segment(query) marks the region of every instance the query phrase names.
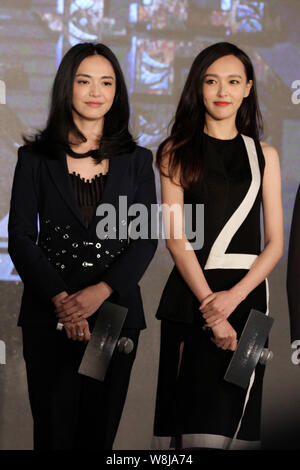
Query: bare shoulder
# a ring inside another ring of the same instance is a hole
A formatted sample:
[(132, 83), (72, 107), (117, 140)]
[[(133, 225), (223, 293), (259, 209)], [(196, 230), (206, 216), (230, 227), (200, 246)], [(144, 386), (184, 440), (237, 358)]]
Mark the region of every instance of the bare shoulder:
[(279, 161), (279, 156), (277, 151), (275, 147), (272, 146), (265, 142), (260, 142), (261, 147), (265, 158), (266, 164), (271, 163), (275, 161)]
[(169, 139), (163, 146), (161, 150), (161, 154), (162, 156), (160, 165), (160, 169), (164, 172), (168, 172), (169, 166), (171, 162), (173, 157), (172, 148), (172, 143)]
[(181, 186), (180, 169), (180, 163), (174, 164), (174, 158), (173, 145), (172, 141), (168, 140), (162, 147), (161, 156), (159, 167), (160, 174), (162, 179), (169, 179), (170, 184), (178, 185)]

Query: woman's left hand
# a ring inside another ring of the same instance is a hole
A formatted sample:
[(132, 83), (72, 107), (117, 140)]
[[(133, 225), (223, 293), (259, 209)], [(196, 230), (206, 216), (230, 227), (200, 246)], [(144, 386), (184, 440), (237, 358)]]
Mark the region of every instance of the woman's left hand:
[(60, 322), (64, 323), (67, 322), (77, 322), (94, 314), (104, 301), (108, 298), (112, 291), (112, 289), (105, 283), (103, 282), (96, 285), (93, 285), (83, 289), (73, 294), (62, 300), (59, 306), (55, 311), (56, 315)]
[(199, 309), (202, 313), (203, 318), (207, 321), (205, 326), (212, 327), (217, 325), (228, 318), (229, 316), (235, 309), (241, 300), (237, 298), (235, 294), (230, 290), (225, 291), (221, 291), (213, 293), (207, 296), (200, 305)]

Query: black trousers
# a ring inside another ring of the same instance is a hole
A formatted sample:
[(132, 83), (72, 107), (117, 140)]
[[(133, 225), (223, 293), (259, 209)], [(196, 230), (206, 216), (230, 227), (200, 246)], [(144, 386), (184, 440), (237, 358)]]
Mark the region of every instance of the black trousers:
[(26, 365), (29, 397), (34, 423), (34, 450), (70, 450), (74, 449), (105, 450), (112, 449), (126, 397), (132, 366), (135, 358), (140, 330), (134, 329), (123, 329), (121, 335), (132, 339), (135, 346), (133, 351), (127, 355), (116, 350), (114, 351), (104, 383), (82, 375), (77, 372), (86, 346), (80, 342), (68, 339), (64, 331), (41, 327), (23, 327), (23, 353)]

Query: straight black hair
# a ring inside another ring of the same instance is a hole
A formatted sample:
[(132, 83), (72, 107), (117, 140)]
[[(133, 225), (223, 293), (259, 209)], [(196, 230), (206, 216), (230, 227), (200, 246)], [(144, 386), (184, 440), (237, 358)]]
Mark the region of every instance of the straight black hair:
[[(118, 60), (114, 54), (106, 45), (98, 43), (81, 43), (72, 47), (64, 56), (56, 74), (52, 89), (49, 114), (45, 129), (39, 132), (32, 137), (23, 137), (25, 143), (55, 158), (57, 150), (61, 149), (71, 155), (79, 157), (92, 156), (98, 163), (104, 158), (108, 158), (118, 154), (132, 152), (136, 144), (129, 130), (130, 111), (127, 90), (124, 77)], [(99, 148), (83, 154), (77, 154), (70, 149), (70, 135), (75, 136), (79, 141), (86, 142), (86, 138), (80, 131), (74, 122), (72, 110), (73, 84), (76, 72), (81, 62), (87, 57), (96, 54), (105, 57), (112, 65), (116, 78), (116, 92), (112, 106), (105, 116), (102, 134), (99, 143)]]
[(163, 160), (166, 153), (169, 157), (167, 173), (172, 180), (180, 168), (180, 183), (184, 188), (188, 188), (200, 178), (204, 169), (202, 144), (206, 111), (203, 100), (203, 84), (205, 75), (209, 66), (220, 58), (229, 55), (235, 55), (244, 65), (247, 81), (252, 80), (252, 86), (248, 97), (244, 98), (236, 117), (236, 125), (238, 132), (256, 139), (261, 138), (263, 131), (263, 124), (257, 96), (256, 80), (253, 66), (249, 56), (235, 45), (227, 42), (220, 42), (207, 47), (197, 55), (191, 67), (178, 104), (170, 136), (160, 144), (157, 154), (157, 165), (163, 174)]

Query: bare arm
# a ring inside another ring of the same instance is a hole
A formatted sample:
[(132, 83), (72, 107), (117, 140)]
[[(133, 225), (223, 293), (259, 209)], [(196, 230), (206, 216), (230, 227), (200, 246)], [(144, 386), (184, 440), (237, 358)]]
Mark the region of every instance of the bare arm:
[(262, 196), (264, 223), (265, 246), (262, 252), (257, 258), (246, 275), (235, 285), (228, 291), (223, 291), (213, 298), (206, 298), (200, 307), (209, 327), (228, 317), (240, 302), (245, 299), (252, 290), (265, 280), (265, 279), (273, 269), (281, 257), (283, 250), (283, 216), (281, 194), (281, 182), (279, 158), (278, 154), (275, 148), (263, 143), (262, 147), (265, 158), (265, 167), (262, 188)]
[[(169, 227), (169, 238), (166, 239), (166, 245), (175, 263), (178, 270), (185, 281), (200, 303), (209, 295), (213, 293), (205, 278), (203, 271), (193, 250), (185, 235), (184, 226), (184, 204), (183, 189), (179, 183), (179, 177), (173, 182), (169, 177), (161, 174), (162, 201), (169, 209), (172, 205), (176, 205), (180, 209), (177, 213), (177, 217), (170, 217), (170, 220), (166, 220), (169, 212), (163, 208), (164, 227)], [(218, 348), (236, 350), (236, 332), (226, 319), (212, 329), (214, 336), (213, 341)], [(163, 172), (167, 174), (167, 160)]]
[[(166, 238), (166, 246), (170, 253), (181, 275), (199, 301), (199, 303), (208, 295), (213, 293), (206, 280), (201, 267), (198, 261), (194, 251), (186, 237), (184, 229), (184, 202), (183, 189), (179, 184), (179, 178), (173, 182), (170, 178), (161, 174), (161, 186), (163, 207), (163, 215), (165, 230), (169, 225), (169, 238)], [(176, 216), (171, 216), (168, 221), (168, 211), (165, 206), (171, 208), (177, 206)]]
[(275, 148), (263, 143), (262, 147), (265, 158), (265, 168), (263, 180), (262, 197), (263, 208), (265, 245), (263, 251), (254, 262), (246, 276), (234, 287), (235, 290), (241, 292), (244, 298), (268, 276), (275, 266), (281, 257), (283, 252), (283, 216), (281, 190), (281, 181), (279, 157)]

